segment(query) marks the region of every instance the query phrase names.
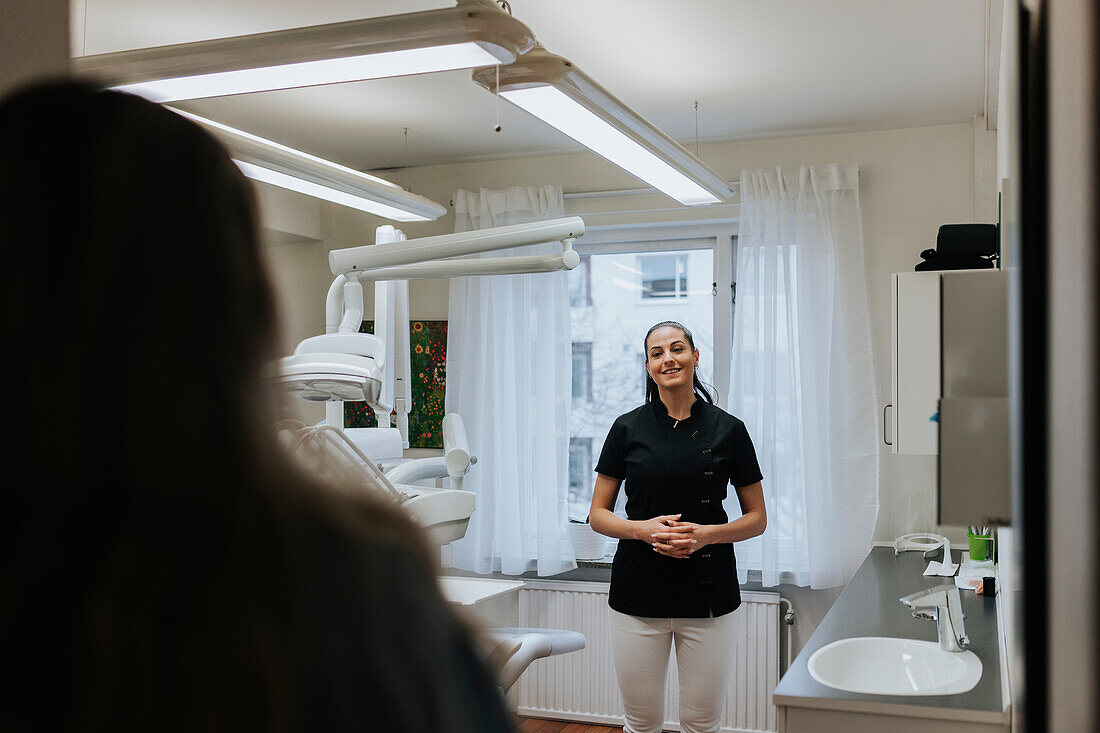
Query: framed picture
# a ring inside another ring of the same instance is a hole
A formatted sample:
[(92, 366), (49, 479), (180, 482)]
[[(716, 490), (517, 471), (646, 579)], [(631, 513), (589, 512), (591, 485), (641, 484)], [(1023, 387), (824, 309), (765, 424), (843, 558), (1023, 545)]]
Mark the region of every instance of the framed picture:
[[(442, 448), (442, 425), (446, 376), (447, 321), (410, 321), (410, 365), (412, 405), (409, 417), (409, 448)], [(378, 423), (374, 411), (363, 402), (344, 402), (344, 419), (346, 427), (376, 427)], [(374, 321), (364, 321), (359, 332), (374, 333)]]

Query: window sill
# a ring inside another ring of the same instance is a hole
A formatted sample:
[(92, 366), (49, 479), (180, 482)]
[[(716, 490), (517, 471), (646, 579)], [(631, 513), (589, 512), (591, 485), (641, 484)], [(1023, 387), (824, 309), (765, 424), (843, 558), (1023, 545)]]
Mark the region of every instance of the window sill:
[[(578, 560), (576, 569), (552, 576), (540, 576), (535, 572), (525, 573), (519, 576), (507, 575), (497, 572), (487, 575), (482, 575), (453, 568), (444, 568), (444, 575), (463, 577), (484, 577), (496, 579), (549, 580), (557, 581), (596, 582), (610, 582), (611, 568), (613, 553), (599, 560)], [(758, 591), (773, 591), (777, 588), (764, 588), (762, 582), (761, 571), (749, 569), (747, 582), (739, 585), (743, 590)]]

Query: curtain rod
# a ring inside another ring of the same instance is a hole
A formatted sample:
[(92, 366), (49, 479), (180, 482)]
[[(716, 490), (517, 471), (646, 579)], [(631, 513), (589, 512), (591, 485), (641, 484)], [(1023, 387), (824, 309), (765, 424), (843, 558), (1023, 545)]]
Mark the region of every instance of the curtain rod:
[[(593, 191), (589, 191), (567, 192), (562, 195), (564, 199), (602, 198), (605, 197), (619, 197), (660, 193), (658, 190), (652, 187), (642, 187), (644, 188), (626, 189), (620, 189)], [(732, 181), (727, 184), (734, 188), (739, 188), (740, 181)]]
[[(599, 198), (610, 197), (620, 197), (649, 194), (654, 193), (661, 193), (653, 187), (642, 187), (644, 188), (626, 189), (619, 189), (569, 192), (563, 193), (563, 199), (570, 199)], [(740, 185), (740, 180), (727, 182), (732, 188), (739, 189)], [(861, 180), (862, 177), (862, 170), (860, 169), (856, 173)]]

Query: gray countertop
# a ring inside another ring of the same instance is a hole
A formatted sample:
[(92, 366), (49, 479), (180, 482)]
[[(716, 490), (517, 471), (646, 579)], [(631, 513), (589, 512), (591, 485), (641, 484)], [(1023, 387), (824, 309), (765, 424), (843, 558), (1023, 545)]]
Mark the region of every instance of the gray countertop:
[(808, 658), (820, 648), (839, 639), (867, 636), (880, 636), (935, 641), (937, 637), (936, 622), (912, 618), (910, 609), (899, 603), (898, 597), (954, 580), (948, 578), (922, 576), (927, 563), (920, 552), (904, 552), (895, 557), (892, 548), (874, 548), (805, 645), (773, 692), (775, 705), (866, 712), (1000, 724), (1009, 721), (1002, 699), (1001, 666), (997, 627), (996, 599), (961, 590), (961, 596), (970, 648), (982, 662), (983, 669), (981, 679), (973, 690), (963, 694), (930, 696), (894, 696), (851, 693), (823, 685), (812, 678), (807, 667)]

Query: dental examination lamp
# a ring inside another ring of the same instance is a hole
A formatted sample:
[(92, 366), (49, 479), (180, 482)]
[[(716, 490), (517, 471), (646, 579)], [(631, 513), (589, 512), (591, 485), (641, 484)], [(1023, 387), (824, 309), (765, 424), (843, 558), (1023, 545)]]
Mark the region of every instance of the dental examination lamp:
[[(382, 372), (385, 367), (385, 345), (380, 337), (358, 332), (364, 311), (362, 286), (359, 282), (338, 279), (329, 289), (327, 334), (306, 339), (297, 346), (293, 355), (283, 358), (279, 380), (290, 392), (312, 402), (345, 401), (365, 401), (373, 406), (379, 405), (382, 387)], [(339, 314), (342, 307), (342, 313), (333, 321), (334, 310)]]

